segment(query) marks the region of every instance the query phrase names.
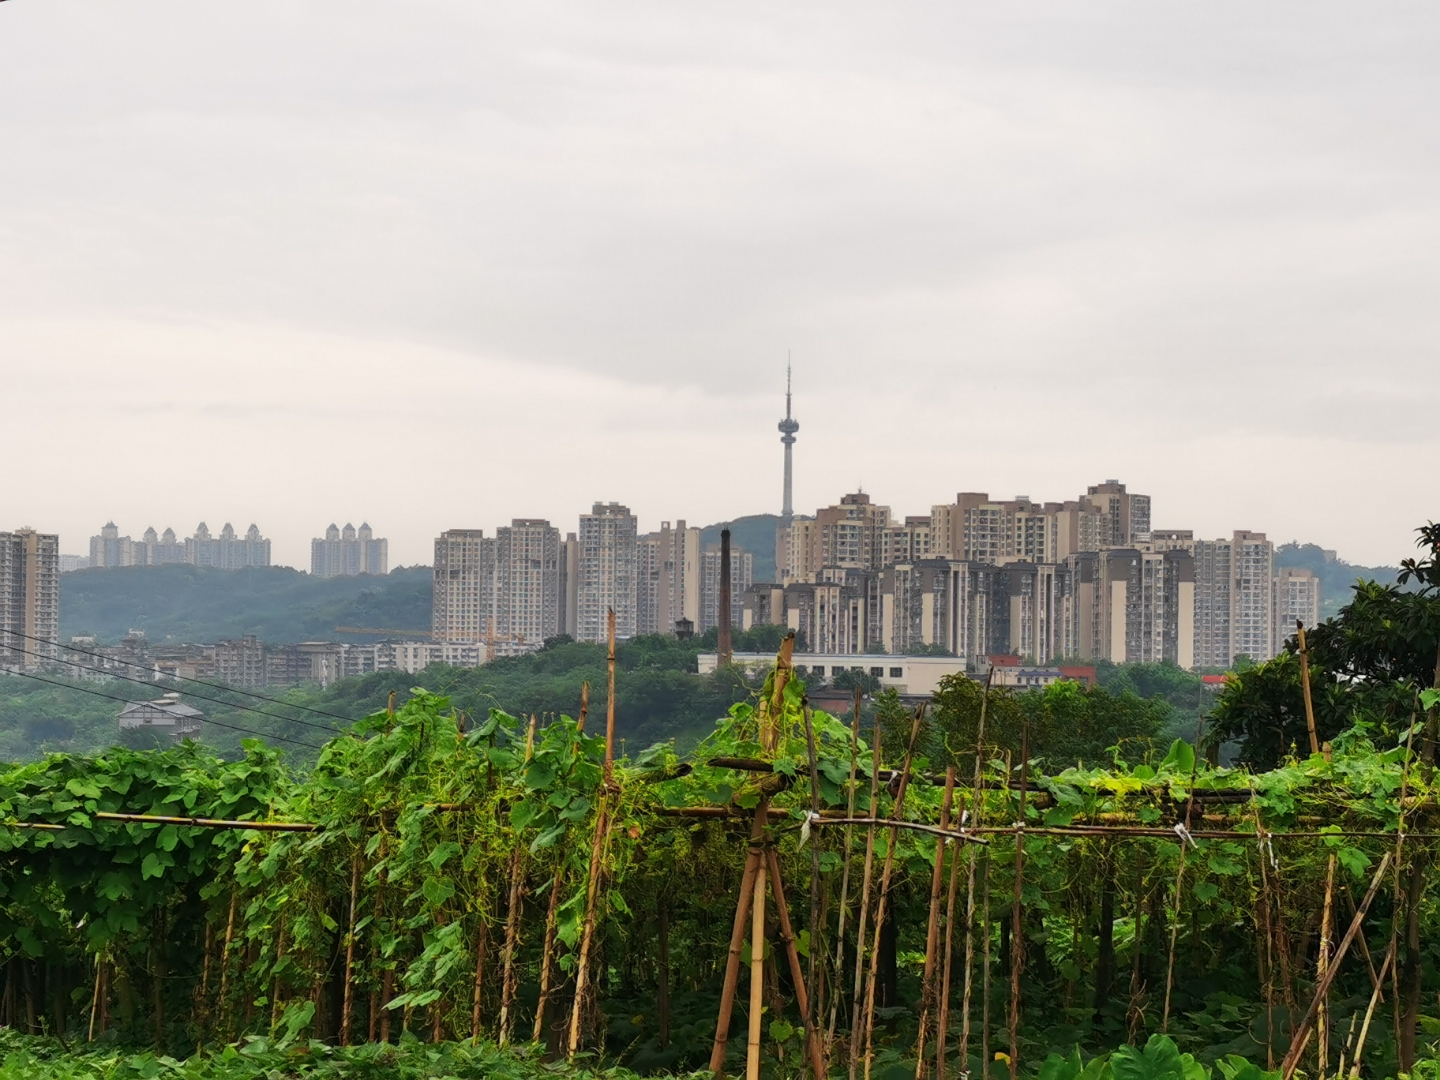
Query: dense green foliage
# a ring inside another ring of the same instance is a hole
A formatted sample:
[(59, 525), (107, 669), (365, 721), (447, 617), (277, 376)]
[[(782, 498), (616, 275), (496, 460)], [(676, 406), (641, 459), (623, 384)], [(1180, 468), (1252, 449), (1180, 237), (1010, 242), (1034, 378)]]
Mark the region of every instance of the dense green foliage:
[[(429, 567), (399, 568), (382, 577), (362, 576), (319, 579), (284, 566), (227, 571), (180, 564), (152, 567), (97, 568), (67, 573), (61, 578), (61, 641), (77, 634), (93, 634), (106, 644), (120, 640), (131, 628), (144, 630), (152, 643), (214, 642), (254, 634), (268, 644), (316, 640), (336, 640), (335, 626), (426, 630), (431, 626), (432, 576)], [(345, 635), (344, 640), (375, 641), (376, 635)]]
[[(791, 915), (841, 1017), (833, 1061), (842, 1070), (864, 833), (805, 824), (811, 795), (802, 683), (793, 680), (778, 697), (735, 706), (683, 762), (665, 743), (619, 763), (607, 789), (595, 708), (583, 736), (566, 716), (538, 728), (497, 710), (469, 726), (446, 700), (423, 693), (328, 743), (308, 777), (290, 778), (258, 745), (230, 764), (193, 749), (54, 758), (0, 774), (2, 819), (58, 823), (59, 832), (0, 828), (0, 904), (5, 926), (0, 1022), (82, 1033), (93, 1011), (112, 1040), (157, 1043), (170, 1052), (257, 1035), (293, 1046), (339, 1039), (351, 986), (352, 1041), (409, 1035), (430, 1042), (472, 1035), (530, 1040), (546, 968), (553, 989), (542, 1037), (564, 1036), (591, 896), (596, 897), (591, 971), (598, 997), (580, 1012), (585, 1047), (642, 1072), (704, 1067), (752, 810), (768, 797)], [(990, 955), (989, 1047), (1003, 1050), (1012, 949), (1021, 959), (1020, 1062), (1050, 1080), (1137, 1080), (1143, 1075), (1232, 1080), (1233, 1053), (1262, 1064), (1289, 1044), (1286, 1028), (1311, 991), (1315, 926), (1330, 854), (1349, 896), (1359, 896), (1399, 825), (1401, 783), (1425, 806), (1434, 793), (1401, 744), (1373, 744), (1363, 727), (1338, 736), (1332, 760), (1318, 755), (1262, 773), (1207, 767), (1183, 742), (1161, 751), (1145, 737), (1159, 706), (1069, 685), (1030, 695), (993, 691), (987, 710), (985, 789), (964, 798), (973, 823), (998, 826), (985, 847), (955, 846), (960, 880), (975, 853), (977, 958)], [(887, 932), (879, 936), (877, 1073), (911, 1072), (935, 837), (903, 830), (896, 838)], [(878, 765), (839, 720), (813, 713), (820, 807), (894, 814), (899, 791), (883, 784), (872, 807), (869, 780)], [(921, 727), (922, 769), (971, 764), (978, 695), (951, 685)], [(763, 1046), (768, 1076), (799, 1073), (801, 1036), (779, 938)], [(316, 823), (316, 832), (252, 833), (105, 821), (99, 811), (266, 818)], [(1370, 994), (1366, 966), (1351, 957), (1332, 996), (1331, 1061)], [(1095, 726), (1119, 716), (1142, 732), (1113, 760), (1064, 767), (1059, 758), (1104, 740)], [(1437, 911), (1423, 890), (1415, 903), (1424, 1001), (1434, 1000)], [(1204, 825), (1233, 835), (1195, 840), (1183, 873), (1173, 823), (1184, 820), (1190, 791), (1209, 792)], [(1050, 766), (1028, 770), (1024, 806), (1002, 755), (1020, 723)], [(1404, 902), (1385, 886), (1365, 923), (1369, 951), (1378, 959)], [(921, 776), (908, 787), (905, 818), (935, 822), (943, 793)], [(1393, 1074), (1396, 1047), (1387, 1023), (1371, 1031), (1366, 1075)], [(1170, 1044), (1145, 1041), (1159, 1029), (1170, 933), (1177, 938)], [(840, 970), (832, 969), (840, 880), (848, 868), (850, 917)], [(1156, 827), (1154, 835), (1086, 834), (1081, 826), (1121, 818)], [(714, 756), (771, 758), (773, 773), (745, 773), (707, 764)], [(1430, 840), (1418, 834), (1406, 846), (1406, 866), (1428, 866)], [(731, 808), (726, 821), (672, 816), (693, 806)], [(1029, 823), (1018, 882), (1012, 820)], [(880, 703), (887, 736), (905, 719), (890, 697)], [(1284, 839), (1318, 817), (1338, 831)], [(1018, 885), (1021, 935), (1011, 937), (1012, 897)], [(879, 832), (876, 882), (890, 842)], [(950, 1048), (957, 1050), (959, 973)], [(964, 1063), (979, 1067), (979, 1032)], [(220, 1059), (244, 1077), (242, 1054)], [(807, 912), (815, 872), (817, 922)], [(1256, 826), (1281, 835), (1257, 844)]]

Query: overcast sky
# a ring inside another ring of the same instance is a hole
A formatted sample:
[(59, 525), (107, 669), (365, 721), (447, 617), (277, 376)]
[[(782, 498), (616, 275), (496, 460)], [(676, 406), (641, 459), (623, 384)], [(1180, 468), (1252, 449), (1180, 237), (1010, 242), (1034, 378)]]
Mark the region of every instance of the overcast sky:
[(125, 531), (259, 523), (279, 561), (308, 566), (308, 540), (330, 523), (367, 520), (391, 541), (391, 564), (426, 562), (437, 531), (545, 515), (566, 531), (595, 499), (628, 502), (644, 530), (681, 516), (696, 524), (779, 508), (784, 360), (795, 359), (797, 510), (828, 504), (858, 485), (904, 516), (968, 490), (1062, 500), (1110, 477), (1154, 496), (1155, 524), (1219, 536), (1241, 527), (1321, 543), (1355, 562), (1395, 562), (1437, 507), (1440, 196), (1440, 12), (1431, 4), (1276, 3), (564, 4), (14, 0), (0, 5), (0, 526), (56, 530), (73, 553), (110, 517)]

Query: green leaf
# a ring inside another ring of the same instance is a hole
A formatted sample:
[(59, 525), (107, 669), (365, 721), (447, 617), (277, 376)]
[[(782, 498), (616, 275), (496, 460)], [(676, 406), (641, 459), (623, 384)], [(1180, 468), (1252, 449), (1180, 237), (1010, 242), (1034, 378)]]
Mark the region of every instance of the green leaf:
[(1181, 739), (1176, 739), (1172, 744), (1160, 765), (1160, 772), (1168, 771), (1188, 775), (1195, 769), (1196, 759), (1194, 748), (1188, 743)]
[(1202, 881), (1195, 884), (1193, 890), (1196, 897), (1203, 902), (1208, 902), (1215, 899), (1219, 894), (1219, 887), (1213, 883)]
[(431, 877), (426, 879), (422, 885), (422, 893), (431, 904), (438, 907), (453, 896), (455, 892), (455, 886), (450, 880)]
[(142, 863), (141, 872), (142, 881), (162, 877), (166, 865), (159, 854), (154, 851), (145, 855)]
[(1371, 863), (1369, 856), (1362, 850), (1349, 846), (1341, 848), (1337, 854), (1338, 861), (1358, 880), (1363, 880)]

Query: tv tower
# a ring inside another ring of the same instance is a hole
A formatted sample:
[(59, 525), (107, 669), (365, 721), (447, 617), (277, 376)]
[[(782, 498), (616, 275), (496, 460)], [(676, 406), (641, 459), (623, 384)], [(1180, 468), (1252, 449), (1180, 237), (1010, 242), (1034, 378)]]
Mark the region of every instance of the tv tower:
[(784, 479), (781, 521), (782, 525), (789, 525), (793, 517), (792, 488), (792, 449), (796, 440), (795, 435), (801, 425), (791, 416), (791, 368), (787, 357), (786, 415), (778, 424), (778, 429), (781, 433), (781, 441), (784, 446)]

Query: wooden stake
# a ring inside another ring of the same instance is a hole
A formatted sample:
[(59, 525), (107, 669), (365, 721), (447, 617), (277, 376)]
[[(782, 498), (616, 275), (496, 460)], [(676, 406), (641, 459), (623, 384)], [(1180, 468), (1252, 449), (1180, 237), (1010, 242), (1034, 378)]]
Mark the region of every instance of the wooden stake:
[(658, 992), (659, 1034), (661, 1050), (667, 1049), (670, 1042), (671, 1003), (670, 998), (670, 971), (668, 937), (669, 933), (669, 902), (667, 897), (662, 895), (657, 902), (658, 942)]
[(1316, 754), (1320, 752), (1313, 707), (1309, 674), (1308, 649), (1303, 621), (1296, 620), (1302, 689), (1311, 754)]
[[(1187, 852), (1187, 840), (1182, 836), (1178, 861), (1172, 920), (1167, 962), (1166, 984), (1161, 1029), (1162, 1033), (1167, 1032), (1171, 1006), (1175, 957), (1183, 892), (1183, 883)], [(1204, 719), (1202, 714), (1198, 721), (1194, 752), (1192, 758), (1192, 771), (1188, 790), (1184, 825), (1187, 834), (1191, 825), (1194, 802), (1194, 792), (1199, 760), (1199, 751)]]
[(589, 685), (588, 680), (582, 683), (581, 705), (578, 719), (577, 720), (577, 733), (583, 733), (588, 713), (589, 697)]
[(761, 860), (761, 845), (768, 807), (768, 799), (762, 798), (756, 810), (751, 833), (750, 846), (742, 877), (727, 959), (727, 963), (709, 1069), (717, 1079), (724, 1076), (724, 1064), (747, 922), (749, 918), (754, 894), (754, 882)]
[(533, 1041), (539, 1042), (543, 1039), (545, 1018), (550, 995), (553, 964), (553, 955), (557, 934), (557, 914), (561, 882), (559, 868), (551, 882), (542, 951), (539, 994), (533, 1030)]
[(606, 838), (609, 828), (608, 789), (602, 792), (597, 814), (591, 859), (589, 865), (585, 915), (577, 962), (575, 992), (570, 1025), (568, 1055), (573, 1058), (579, 1048), (585, 995), (588, 990), (588, 971), (595, 926), (596, 909)]
[(610, 608), (607, 617), (608, 635), (607, 676), (608, 682), (607, 707), (607, 720), (604, 767), (604, 780), (607, 788), (613, 784), (613, 771), (615, 724), (615, 676), (616, 664), (615, 641), (615, 612)]
[(352, 858), (352, 870), (349, 901), (349, 916), (346, 940), (346, 955), (342, 1012), (341, 1045), (348, 1046), (350, 1042), (352, 1019), (354, 951), (357, 914), (358, 891), (360, 872), (360, 857), (358, 853)]
[(224, 1010), (228, 983), (229, 967), (228, 960), (233, 940), (237, 900), (236, 888), (232, 885), (230, 897), (228, 917), (221, 958), (221, 977), (219, 991), (219, 1007)]
[[(865, 1080), (869, 1080), (873, 1061), (873, 1040), (874, 1006), (881, 936), (884, 926), (888, 896), (899, 832), (898, 826), (892, 824), (888, 838), (886, 857), (883, 866), (872, 941), (870, 970), (866, 985), (864, 1028), (865, 1048)], [(892, 822), (903, 818), (903, 808), (909, 782), (914, 751), (923, 719), (925, 708), (923, 704), (916, 709), (900, 782), (892, 815)]]
[[(936, 1036), (936, 1080), (946, 1080), (946, 1049), (950, 1011), (950, 996), (952, 981), (953, 931), (960, 861), (957, 852), (951, 855), (945, 919), (944, 958)], [(973, 882), (974, 855), (972, 846), (969, 860)], [(973, 897), (970, 902), (973, 908)]]
[(766, 861), (769, 872), (771, 891), (776, 903), (779, 929), (785, 946), (792, 979), (796, 987), (797, 1003), (801, 1012), (812, 1072), (813, 1080), (824, 1080), (826, 1073), (823, 1051), (813, 1019), (810, 1007), (811, 1003), (805, 982), (784, 892), (783, 881), (776, 852), (773, 847), (766, 850)]
[(1011, 1080), (1016, 1080), (1018, 1075), (1019, 1057), (1018, 1031), (1021, 995), (1021, 976), (1025, 953), (1024, 945), (1022, 900), (1024, 859), (1024, 837), (1028, 768), (1028, 724), (1022, 728), (1022, 759), (1020, 765), (1019, 813), (1015, 838), (1015, 861), (1013, 883), (1011, 942), (1011, 985), (1009, 1015), (1009, 1072)]
[(1395, 943), (1393, 938), (1384, 957), (1377, 981), (1372, 991), (1355, 1049), (1354, 1059), (1349, 1074), (1351, 1080), (1358, 1078), (1361, 1066), (1363, 1052), (1372, 1018), (1377, 1004), (1381, 997), (1381, 987), (1393, 963), (1395, 952)]
[[(835, 988), (826, 1038), (827, 1055), (834, 1040), (840, 1003), (839, 976), (843, 959), (844, 934), (847, 911), (853, 832), (853, 826), (846, 826), (844, 837), (844, 855), (834, 964)], [(848, 784), (847, 816), (855, 817), (856, 780), (859, 743), (859, 728), (862, 690), (857, 686), (854, 690), (854, 699), (852, 723), (851, 756)]]
[(510, 1042), (513, 1020), (514, 1002), (518, 981), (514, 960), (519, 941), (524, 878), (524, 847), (517, 843), (512, 853), (508, 902), (506, 936), (502, 964), (502, 995), (499, 1019), (498, 1043), (502, 1048)]
[[(476, 962), (472, 994), (472, 1045), (477, 1044), (480, 1036), (485, 965), (488, 948), (488, 926), (482, 909), (476, 944)], [(388, 1026), (389, 1010), (382, 1005), (384, 1020), (382, 1026), (381, 1042), (388, 1042)], [(391, 986), (391, 970), (386, 968), (383, 995), (388, 1002)]]
[[(1334, 880), (1337, 857), (1332, 853), (1328, 858), (1317, 963), (1317, 981), (1324, 980), (1329, 964), (1329, 955), (1331, 944)], [(1328, 1070), (1329, 1015), (1328, 994), (1321, 1000), (1317, 1016), (1317, 1060), (1319, 1077), (1325, 1077)]]
[(874, 821), (878, 813), (878, 778), (881, 759), (881, 732), (877, 716), (874, 723), (869, 812), (873, 822), (868, 825), (860, 904), (857, 920), (856, 953), (850, 1041), (849, 1080), (854, 1080), (861, 1049), (861, 1021), (863, 1006), (862, 992), (866, 936), (872, 874), (876, 827)]
[(757, 867), (753, 887), (751, 911), (751, 947), (752, 955), (750, 977), (746, 1080), (760, 1080), (760, 1056), (763, 1018), (765, 921), (765, 898), (766, 864), (762, 859)]
[(1319, 980), (1314, 995), (1300, 1026), (1293, 1037), (1290, 1049), (1281, 1067), (1282, 1080), (1289, 1080), (1297, 1068), (1320, 1004), (1339, 970), (1342, 962), (1355, 937), (1360, 931), (1365, 916), (1378, 890), (1385, 871), (1393, 856), (1387, 851), (1378, 867), (1368, 890), (1338, 947), (1324, 977)]
[[(961, 1074), (968, 1072), (974, 963), (975, 886), (977, 853), (971, 845), (968, 862), (965, 931), (965, 972), (962, 1002), (962, 1025), (959, 1052)], [(992, 664), (987, 671), (977, 728), (975, 760), (971, 796), (971, 829), (981, 827), (984, 805), (984, 776), (983, 765), (985, 728), (994, 669)], [(983, 1050), (988, 1051), (988, 960), (988, 858), (987, 854), (985, 888), (985, 914), (987, 930), (985, 941), (985, 982), (984, 997), (986, 1042)], [(988, 1073), (988, 1065), (982, 1064), (982, 1068)]]
[[(812, 1039), (821, 1019), (814, 1010), (819, 1010), (819, 989), (816, 980), (817, 965), (816, 961), (822, 950), (820, 907), (820, 867), (819, 836), (812, 835), (810, 840), (811, 854), (811, 880), (810, 895), (811, 905), (809, 927), (811, 939), (808, 952), (809, 966), (806, 983), (805, 1023)], [(803, 707), (803, 713), (810, 779), (810, 806), (812, 815), (818, 818), (820, 813), (817, 752), (811, 707), (806, 703)], [(823, 1080), (823, 1072), (817, 1075), (816, 1080)]]
[[(949, 842), (941, 837), (937, 839), (931, 887), (924, 968), (922, 979), (922, 997), (917, 1044), (916, 1080), (921, 1080), (925, 1071), (927, 1034), (929, 1018), (935, 1006), (936, 991), (935, 978), (939, 933), (939, 908), (946, 848)], [(957, 768), (952, 764), (947, 770), (940, 815), (940, 828), (949, 828)]]

